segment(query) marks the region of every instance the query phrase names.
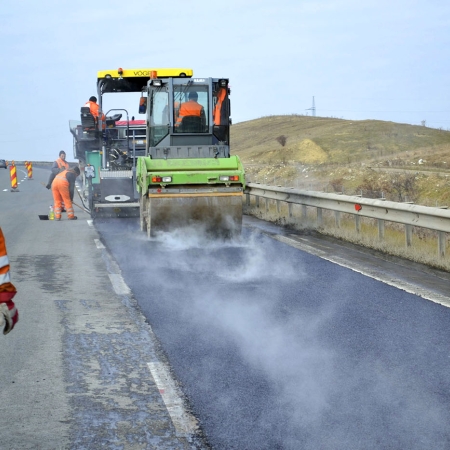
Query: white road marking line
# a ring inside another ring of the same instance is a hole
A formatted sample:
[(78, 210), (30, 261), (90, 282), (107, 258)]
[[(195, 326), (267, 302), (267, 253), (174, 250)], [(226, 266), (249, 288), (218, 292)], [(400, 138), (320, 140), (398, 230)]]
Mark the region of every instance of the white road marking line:
[(125, 282), (120, 274), (108, 274), (109, 277), (112, 284), (113, 288), (117, 295), (128, 295), (132, 294), (130, 289)]
[(450, 298), (427, 290), (410, 283), (403, 281), (389, 279), (378, 276), (375, 271), (368, 269), (362, 269), (360, 266), (354, 265), (350, 262), (337, 256), (331, 257), (327, 255), (323, 252), (307, 244), (301, 243), (293, 239), (280, 235), (272, 235), (273, 238), (279, 241), (291, 246), (315, 255), (321, 258), (372, 278), (376, 280), (405, 291), (446, 307), (450, 307)]
[(159, 391), (174, 425), (177, 436), (182, 437), (195, 434), (197, 427), (197, 421), (194, 416), (193, 416), (185, 410), (182, 398), (179, 394), (175, 382), (172, 378), (168, 369), (162, 362), (149, 362), (148, 365), (149, 369)]
[(87, 220), (88, 226), (92, 227), (93, 225), (93, 220), (91, 219), (89, 219)]
[(101, 249), (105, 248), (105, 247), (99, 239), (94, 239), (94, 241), (96, 245), (97, 249)]
[[(182, 398), (181, 391), (172, 377), (168, 368), (164, 363), (158, 361), (147, 363), (152, 377), (158, 389), (173, 423), (177, 437), (188, 438), (197, 433), (198, 423), (195, 417), (186, 410)], [(114, 290), (117, 295), (131, 295), (132, 293), (120, 274), (108, 274)], [(98, 239), (94, 239), (96, 245), (103, 245)]]

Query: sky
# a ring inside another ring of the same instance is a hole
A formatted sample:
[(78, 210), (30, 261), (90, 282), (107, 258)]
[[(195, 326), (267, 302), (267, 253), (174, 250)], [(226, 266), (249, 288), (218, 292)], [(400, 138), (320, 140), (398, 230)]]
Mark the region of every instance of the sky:
[[(110, 1), (106, 2), (52, 0), (3, 0), (0, 15), (0, 51), (2, 63), (0, 82), (2, 104), (0, 122), (0, 158), (11, 160), (54, 161), (63, 148), (69, 161), (74, 161), (72, 136), (69, 130), (69, 120), (79, 120), (81, 108), (91, 95), (96, 95), (97, 71), (121, 68), (192, 68), (196, 77), (229, 77), (231, 86), (232, 118), (234, 124), (272, 115), (312, 115), (313, 97), (317, 116), (357, 120), (373, 119), (426, 126), (450, 130), (449, 80), (450, 52), (450, 4), (441, 0), (257, 0), (214, 2), (204, 0), (151, 2), (147, 0)], [(138, 103), (117, 95), (111, 107), (125, 108), (138, 119)]]

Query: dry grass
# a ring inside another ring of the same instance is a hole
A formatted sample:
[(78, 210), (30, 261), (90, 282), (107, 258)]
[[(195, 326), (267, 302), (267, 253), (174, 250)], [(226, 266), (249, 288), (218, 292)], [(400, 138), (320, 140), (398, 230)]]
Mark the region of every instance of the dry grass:
[[(357, 121), (317, 117), (288, 115), (266, 117), (233, 125), (231, 129), (232, 151), (242, 159), (249, 180), (264, 183), (328, 191), (338, 190), (354, 194), (364, 183), (368, 177), (377, 178), (388, 187), (392, 178), (397, 176), (398, 170), (407, 171), (417, 177), (417, 192), (416, 202), (425, 205), (445, 205), (450, 203), (450, 164), (450, 132), (419, 126), (371, 120)], [(280, 144), (280, 136), (286, 138), (284, 146)]]

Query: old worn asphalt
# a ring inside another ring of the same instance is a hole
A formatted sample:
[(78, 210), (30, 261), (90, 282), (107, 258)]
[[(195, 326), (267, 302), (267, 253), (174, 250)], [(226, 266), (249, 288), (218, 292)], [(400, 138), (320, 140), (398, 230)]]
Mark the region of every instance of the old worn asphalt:
[[(0, 172), (0, 224), (6, 237), (11, 267), (12, 279), (18, 290), (15, 300), (21, 318), (15, 329), (7, 336), (0, 335), (0, 449), (121, 449), (195, 449), (206, 447), (189, 416), (167, 371), (160, 371), (157, 385), (149, 367), (165, 368), (163, 357), (159, 352), (151, 329), (134, 305), (131, 294), (121, 277), (119, 269), (101, 243), (94, 227), (90, 225), (88, 214), (76, 208), (77, 221), (68, 221), (65, 214), (60, 222), (39, 219), (38, 215), (45, 215), (52, 201), (51, 194), (42, 184), (46, 182), (49, 170), (34, 168), (32, 179), (25, 179), (25, 168), (18, 166), (17, 171), (19, 183), (17, 193), (10, 190), (9, 171)], [(170, 388), (171, 397), (160, 395)]]

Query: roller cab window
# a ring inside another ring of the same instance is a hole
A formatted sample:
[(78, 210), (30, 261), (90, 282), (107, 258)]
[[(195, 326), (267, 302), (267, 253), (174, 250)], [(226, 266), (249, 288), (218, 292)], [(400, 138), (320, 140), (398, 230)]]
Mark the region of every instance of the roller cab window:
[(151, 147), (157, 146), (169, 133), (169, 98), (168, 93), (164, 90), (160, 90), (156, 91), (153, 91), (150, 98), (150, 113), (149, 134), (149, 142)]
[(196, 85), (186, 85), (174, 86), (173, 120), (175, 133), (207, 133), (209, 128), (209, 103), (208, 86)]

